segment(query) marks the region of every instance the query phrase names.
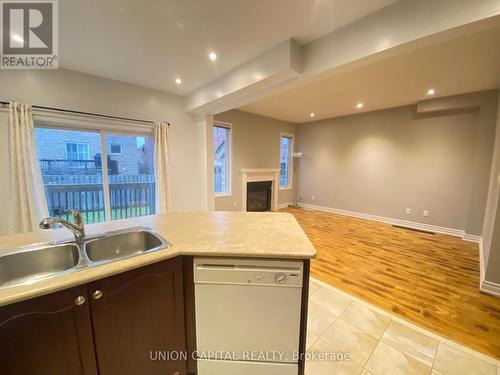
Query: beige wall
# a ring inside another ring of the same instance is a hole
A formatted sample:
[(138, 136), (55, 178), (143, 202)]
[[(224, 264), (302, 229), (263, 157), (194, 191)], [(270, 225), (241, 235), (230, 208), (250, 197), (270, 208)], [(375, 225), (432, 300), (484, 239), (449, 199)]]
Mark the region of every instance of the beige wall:
[(488, 281), (500, 284), (500, 211), (499, 207), (500, 181), (500, 98), (499, 96), (498, 107), (498, 111), (495, 141), (495, 147), (491, 169), (491, 177), (489, 186), (487, 206), (486, 210), (483, 233), (483, 257), (482, 261), (484, 265), (485, 274), (484, 279)]
[(466, 225), (464, 229), (466, 233), (478, 235), (482, 234), (490, 176), (490, 169), (494, 145), (496, 121), (497, 121), (497, 110), (498, 90), (487, 91), (447, 97), (423, 101), (417, 105), (418, 113), (431, 115), (453, 111), (469, 109), (479, 109), (477, 135), (475, 139), (475, 147), (476, 151), (474, 155), (472, 173), (469, 178), (474, 182), (472, 187)]
[[(238, 172), (244, 168), (279, 168), (280, 146), (280, 133), (295, 133), (295, 125), (285, 122), (237, 110), (232, 110), (214, 116), (214, 122), (220, 121), (232, 124), (233, 155), (232, 156), (232, 196), (223, 198), (215, 198), (215, 210), (242, 210), (241, 187), (241, 177)], [(293, 201), (293, 190), (280, 190), (278, 198), (280, 204)]]
[[(416, 106), (409, 106), (297, 125), (297, 150), (304, 153), (299, 165), (299, 194), (306, 203), (463, 230), (470, 234), (480, 235), (484, 216), (484, 204), (488, 182), (495, 124), (497, 91), (479, 94), (490, 104), (494, 98), (495, 116), (486, 121), (478, 106), (471, 106), (466, 110), (457, 111), (461, 106), (426, 108), (423, 114), (416, 114)], [(478, 172), (478, 160), (487, 165), (479, 167), (482, 172)], [(424, 209), (431, 211), (428, 217), (423, 216)], [(411, 208), (411, 214), (405, 214), (406, 208)], [(486, 112), (492, 112), (489, 106)], [(446, 109), (454, 111), (442, 112)]]
[[(170, 148), (170, 184), (172, 200), (172, 210), (183, 211), (206, 209), (206, 183), (204, 179), (206, 167), (204, 155), (206, 144), (202, 127), (197, 125), (184, 111), (183, 98), (175, 95), (81, 73), (61, 69), (52, 71), (0, 71), (0, 100), (14, 99), (24, 103), (62, 108), (150, 120), (166, 120), (171, 123), (169, 144)], [(1, 149), (0, 170), (5, 177), (8, 172), (8, 154), (6, 145), (7, 135), (7, 116), (5, 112), (0, 112), (0, 143)], [(7, 179), (0, 179), (0, 210), (6, 211), (6, 201), (5, 196), (8, 185)], [(5, 228), (4, 222), (0, 222), (0, 228)], [(0, 215), (2, 221), (5, 215)]]

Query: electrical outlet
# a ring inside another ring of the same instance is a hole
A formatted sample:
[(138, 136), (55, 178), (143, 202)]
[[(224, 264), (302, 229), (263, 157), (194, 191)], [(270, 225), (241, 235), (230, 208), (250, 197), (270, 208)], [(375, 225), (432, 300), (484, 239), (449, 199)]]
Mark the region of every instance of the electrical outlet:
[(423, 216), (426, 217), (430, 216), (429, 215), (429, 210), (424, 210), (423, 212)]
[(406, 214), (411, 214), (411, 208), (406, 208)]
[(313, 194), (311, 197), (312, 200), (315, 200), (315, 196)]
[(233, 207), (236, 207), (237, 205), (236, 201), (233, 201)]

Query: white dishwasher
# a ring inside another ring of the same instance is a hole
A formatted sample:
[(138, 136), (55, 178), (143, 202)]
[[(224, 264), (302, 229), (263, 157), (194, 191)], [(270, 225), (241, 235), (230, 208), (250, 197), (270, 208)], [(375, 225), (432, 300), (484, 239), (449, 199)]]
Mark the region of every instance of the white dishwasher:
[(285, 261), (238, 259), (194, 258), (194, 267), (198, 375), (298, 375), (298, 360), (295, 354), (299, 352), (299, 345), (303, 272), (303, 261)]

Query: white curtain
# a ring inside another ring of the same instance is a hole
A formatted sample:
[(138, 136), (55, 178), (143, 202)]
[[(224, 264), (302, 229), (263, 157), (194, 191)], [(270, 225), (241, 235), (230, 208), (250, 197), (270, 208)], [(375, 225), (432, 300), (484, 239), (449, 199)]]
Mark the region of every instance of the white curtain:
[(168, 180), (169, 167), (168, 160), (168, 123), (163, 121), (155, 122), (155, 134), (154, 155), (156, 186), (156, 213), (161, 214), (168, 212), (170, 201), (169, 197)]
[(48, 216), (48, 211), (36, 148), (32, 110), (30, 105), (24, 105), (11, 101), (9, 109), (9, 156), (10, 160), (9, 181), (8, 227), (9, 233), (30, 232), (38, 229), (38, 224), (40, 220)]

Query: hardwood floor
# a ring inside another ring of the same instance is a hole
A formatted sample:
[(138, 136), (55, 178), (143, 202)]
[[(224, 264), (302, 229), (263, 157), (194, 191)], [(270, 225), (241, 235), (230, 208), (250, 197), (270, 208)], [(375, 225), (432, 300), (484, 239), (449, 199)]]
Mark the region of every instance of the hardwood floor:
[(368, 302), (443, 336), (486, 354), (500, 359), (500, 298), (495, 297), (479, 292), (479, 252), (477, 244), (464, 241), (459, 238), (440, 234), (427, 234), (405, 229), (395, 228), (390, 225), (367, 220), (352, 218), (324, 212), (288, 208), (283, 210), (294, 215), (317, 249), (319, 257), (311, 262), (311, 275)]

